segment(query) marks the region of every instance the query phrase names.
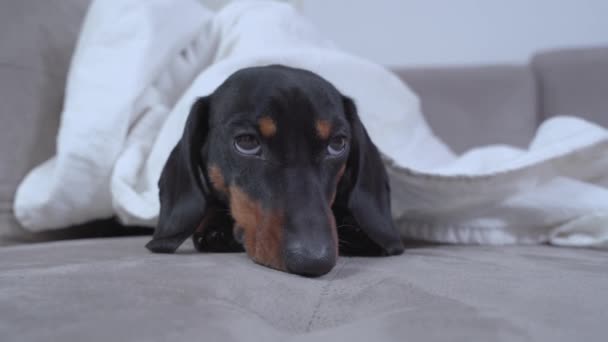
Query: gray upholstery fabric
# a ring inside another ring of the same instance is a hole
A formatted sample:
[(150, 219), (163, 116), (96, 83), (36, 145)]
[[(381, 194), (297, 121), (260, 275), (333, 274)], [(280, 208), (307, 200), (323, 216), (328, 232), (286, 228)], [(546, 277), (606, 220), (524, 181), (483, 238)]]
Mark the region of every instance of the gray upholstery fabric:
[(338, 341), (557, 341), (604, 341), (606, 318), (608, 314), (608, 267), (606, 251), (566, 249), (545, 246), (495, 247), (449, 246), (420, 246), (408, 249), (403, 256), (384, 258), (341, 258), (336, 268), (323, 278), (310, 279), (271, 270), (254, 264), (243, 254), (194, 254), (191, 245), (183, 247), (177, 255), (151, 254), (143, 247), (148, 238), (86, 240), (7, 247), (0, 249), (0, 329), (3, 341), (281, 341), (325, 340)]
[(538, 80), (541, 97), (541, 112), (545, 118), (557, 115), (576, 115), (608, 127), (608, 47), (601, 48), (571, 49), (565, 50), (549, 51), (539, 54), (533, 58), (532, 64)]
[(527, 145), (533, 136), (537, 123), (536, 84), (531, 70), (526, 66), (487, 66), (483, 67), (466, 67), (419, 69), (397, 69), (397, 73), (421, 98), (422, 109), (433, 131), (459, 154), (473, 147), (491, 144), (508, 144), (523, 147)]
[(89, 0), (0, 0), (0, 122), (2, 122), (0, 136), (0, 221), (4, 225), (0, 229), (0, 235), (19, 233), (18, 226), (14, 224), (11, 210), (14, 193), (18, 184), (29, 169), (52, 155), (62, 102), (66, 76), (71, 56)]

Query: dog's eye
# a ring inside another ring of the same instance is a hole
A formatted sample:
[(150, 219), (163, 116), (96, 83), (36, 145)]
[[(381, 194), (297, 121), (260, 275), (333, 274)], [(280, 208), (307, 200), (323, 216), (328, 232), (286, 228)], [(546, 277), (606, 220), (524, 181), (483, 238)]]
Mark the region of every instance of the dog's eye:
[(328, 146), (327, 147), (327, 151), (330, 156), (338, 156), (342, 154), (345, 150), (346, 148), (346, 138), (342, 136), (336, 136), (338, 137), (333, 137), (329, 142)]
[(239, 152), (246, 155), (256, 155), (260, 152), (261, 146), (259, 140), (254, 135), (250, 134), (244, 134), (236, 137), (234, 143), (235, 149)]

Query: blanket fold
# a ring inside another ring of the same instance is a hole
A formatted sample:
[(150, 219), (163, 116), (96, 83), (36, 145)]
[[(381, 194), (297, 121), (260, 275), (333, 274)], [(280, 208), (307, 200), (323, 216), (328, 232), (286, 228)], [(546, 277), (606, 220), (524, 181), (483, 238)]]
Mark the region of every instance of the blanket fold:
[(53, 229), (115, 215), (125, 224), (154, 225), (159, 211), (157, 180), (170, 151), (178, 140), (191, 105), (196, 97), (207, 95), (236, 70), (249, 66), (279, 64), (308, 69), (322, 76), (355, 101), (362, 121), (385, 159), (391, 181), (393, 214), (403, 237), (453, 243), (546, 243), (582, 246), (599, 245), (608, 242), (608, 130), (575, 117), (557, 117), (542, 124), (527, 150), (504, 146), (487, 146), (456, 156), (431, 130), (424, 119), (417, 96), (394, 75), (383, 67), (341, 51), (287, 4), (267, 1), (234, 2), (216, 13), (208, 10), (197, 1), (126, 0), (119, 2), (94, 1), (89, 10), (71, 65), (55, 156), (30, 172), (18, 189), (14, 210), (20, 224), (33, 231)]

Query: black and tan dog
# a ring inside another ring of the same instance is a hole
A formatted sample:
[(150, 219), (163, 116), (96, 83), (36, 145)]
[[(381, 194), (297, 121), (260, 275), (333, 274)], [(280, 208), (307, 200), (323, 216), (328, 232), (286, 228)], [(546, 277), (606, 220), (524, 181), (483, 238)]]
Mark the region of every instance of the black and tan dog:
[(331, 271), (339, 255), (394, 255), (403, 252), (403, 246), (391, 220), (388, 178), (378, 151), (359, 120), (354, 103), (324, 79), (309, 71), (274, 65), (243, 69), (233, 74), (211, 95), (197, 100), (192, 107), (181, 139), (172, 151), (159, 180), (161, 210), (157, 227), (147, 248), (157, 253), (173, 253), (191, 234), (198, 251), (224, 252), (244, 250), (257, 263), (281, 270), (307, 276), (319, 276)]

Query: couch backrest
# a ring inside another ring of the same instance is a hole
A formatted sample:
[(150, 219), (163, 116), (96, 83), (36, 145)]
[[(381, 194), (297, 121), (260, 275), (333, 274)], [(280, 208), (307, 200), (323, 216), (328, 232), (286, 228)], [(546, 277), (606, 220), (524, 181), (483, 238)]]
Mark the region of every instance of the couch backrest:
[(64, 85), (72, 54), (88, 4), (90, 0), (60, 0), (38, 1), (26, 0), (22, 1), (3, 1), (0, 13), (0, 118), (1, 122), (0, 149), (0, 209), (9, 209), (17, 184), (30, 168), (52, 155), (55, 147), (55, 138), (63, 101)]
[(20, 181), (31, 168), (51, 156), (55, 148), (55, 139), (63, 101), (65, 80), (73, 50), (90, 0), (19, 0), (15, 1), (3, 1), (0, 10), (0, 246), (3, 242), (3, 236), (22, 234), (12, 214), (12, 203), (15, 191)]
[(540, 53), (533, 58), (531, 63), (538, 82), (540, 98), (539, 108), (542, 119), (558, 115), (576, 115), (608, 127), (608, 46), (600, 48), (591, 48), (548, 51)]
[(531, 139), (538, 122), (536, 87), (534, 76), (529, 66), (484, 66), (482, 67), (466, 67), (411, 69), (399, 68), (393, 71), (421, 97), (422, 109), (433, 131), (457, 152), (463, 152), (473, 147), (491, 144), (506, 144), (525, 147)]

